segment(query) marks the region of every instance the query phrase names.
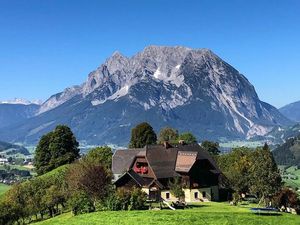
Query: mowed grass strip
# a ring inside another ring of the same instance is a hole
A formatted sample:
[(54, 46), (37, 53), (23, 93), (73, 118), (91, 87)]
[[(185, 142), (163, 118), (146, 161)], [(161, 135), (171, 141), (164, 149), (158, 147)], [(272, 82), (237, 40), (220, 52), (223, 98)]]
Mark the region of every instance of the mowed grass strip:
[(201, 204), (189, 209), (172, 211), (171, 210), (151, 211), (128, 211), (106, 212), (98, 212), (76, 216), (72, 216), (70, 212), (48, 220), (36, 223), (38, 225), (52, 225), (56, 224), (69, 225), (97, 225), (99, 224), (112, 225), (167, 225), (165, 224), (176, 225), (244, 225), (276, 225), (281, 224), (296, 225), (300, 225), (300, 216), (298, 216), (287, 214), (283, 214), (279, 216), (261, 216), (255, 215), (250, 212), (249, 208), (230, 206), (226, 203), (203, 203)]
[(1, 196), (7, 191), (11, 188), (11, 186), (4, 184), (0, 183), (0, 196)]

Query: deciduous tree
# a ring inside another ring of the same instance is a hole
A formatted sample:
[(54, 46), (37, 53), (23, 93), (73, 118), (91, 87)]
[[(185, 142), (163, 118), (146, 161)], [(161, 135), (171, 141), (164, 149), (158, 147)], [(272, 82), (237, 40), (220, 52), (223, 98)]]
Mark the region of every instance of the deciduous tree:
[(92, 149), (85, 155), (84, 160), (86, 160), (90, 162), (90, 163), (94, 163), (96, 165), (100, 165), (106, 169), (109, 170), (111, 169), (112, 161), (112, 157), (113, 153), (111, 148), (107, 146), (102, 146), (104, 147), (97, 147)]
[(148, 123), (144, 122), (140, 124), (139, 124), (131, 130), (131, 138), (129, 146), (131, 148), (142, 148), (146, 145), (151, 144), (155, 144), (157, 140), (157, 137), (152, 127)]
[(79, 158), (79, 147), (78, 149), (79, 144), (76, 139), (70, 128), (64, 125), (58, 125), (55, 130), (43, 136), (40, 141), (37, 147), (35, 157), (35, 165), (37, 172), (39, 175), (43, 174), (60, 166), (66, 164), (73, 162), (75, 159)]
[(110, 189), (111, 179), (110, 173), (106, 169), (100, 165), (96, 165), (83, 160), (81, 160), (71, 165), (67, 174), (67, 180), (70, 191), (73, 193), (81, 192), (82, 191), (88, 194), (89, 197), (95, 202), (98, 200), (103, 200), (108, 194)]
[(214, 155), (219, 155), (220, 153), (219, 147), (219, 143), (218, 142), (206, 141), (208, 140), (204, 141), (201, 144), (201, 146), (211, 154), (211, 155), (216, 156)]
[(170, 142), (171, 143), (176, 142), (178, 138), (179, 134), (178, 136), (178, 131), (172, 128), (168, 127), (163, 127), (165, 128), (162, 128), (159, 134), (159, 143), (161, 144), (165, 142), (166, 141)]
[(185, 133), (180, 134), (178, 139), (181, 140), (183, 140), (185, 143), (190, 144), (197, 143), (197, 139), (196, 138), (193, 134), (189, 132), (185, 132)]

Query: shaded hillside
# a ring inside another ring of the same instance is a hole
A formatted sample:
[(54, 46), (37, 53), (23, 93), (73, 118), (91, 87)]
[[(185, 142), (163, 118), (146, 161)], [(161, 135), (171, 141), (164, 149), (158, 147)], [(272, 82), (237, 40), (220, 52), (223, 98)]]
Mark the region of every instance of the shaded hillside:
[(274, 157), (278, 165), (298, 166), (300, 166), (300, 136), (297, 137), (288, 139), (285, 143), (275, 149), (273, 152)]
[(296, 137), (300, 135), (300, 125), (299, 123), (291, 126), (281, 127), (277, 127), (273, 128), (271, 132), (270, 132), (262, 138), (265, 140), (266, 138), (274, 143), (281, 144), (285, 143), (286, 140), (291, 138)]
[(16, 145), (9, 143), (0, 141), (0, 154), (11, 155), (17, 154), (30, 155), (29, 151), (24, 147), (17, 145)]
[(26, 105), (22, 104), (8, 104), (4, 103), (6, 104), (0, 104), (0, 128), (6, 127), (13, 124), (21, 122), (35, 115), (37, 112), (40, 106), (35, 104)]
[(294, 121), (300, 122), (300, 101), (296, 102), (295, 102), (287, 105), (279, 109), (280, 112), (285, 116), (290, 119)]

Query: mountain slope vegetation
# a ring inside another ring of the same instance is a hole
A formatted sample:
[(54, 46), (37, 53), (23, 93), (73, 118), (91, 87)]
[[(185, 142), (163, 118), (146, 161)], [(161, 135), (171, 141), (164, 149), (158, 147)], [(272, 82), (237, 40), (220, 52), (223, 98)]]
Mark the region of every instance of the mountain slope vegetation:
[(274, 157), (277, 163), (277, 164), (281, 165), (294, 166), (300, 166), (300, 136), (297, 137), (288, 139), (285, 143), (275, 149), (273, 152)]

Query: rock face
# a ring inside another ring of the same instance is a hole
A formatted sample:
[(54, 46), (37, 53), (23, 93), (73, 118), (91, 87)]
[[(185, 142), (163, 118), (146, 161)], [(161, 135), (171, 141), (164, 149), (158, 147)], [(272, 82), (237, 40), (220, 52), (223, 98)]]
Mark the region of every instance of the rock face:
[(282, 114), (291, 120), (298, 122), (300, 122), (300, 101), (297, 101), (299, 102), (292, 103), (281, 108), (279, 110)]
[(119, 144), (127, 144), (130, 136), (130, 129), (138, 123), (144, 121), (150, 122), (157, 131), (162, 127), (168, 125), (176, 128), (180, 131), (192, 131), (200, 140), (205, 139), (221, 140), (219, 139), (247, 138), (257, 135), (264, 135), (277, 125), (287, 125), (291, 122), (279, 113), (276, 108), (259, 100), (254, 88), (244, 76), (208, 49), (193, 49), (182, 47), (171, 47), (149, 46), (141, 52), (130, 58), (116, 52), (94, 71), (90, 73), (86, 82), (82, 85), (70, 88), (49, 98), (41, 107), (38, 115), (14, 127), (16, 132), (0, 132), (0, 136), (6, 140), (36, 142), (42, 134), (54, 128), (55, 125), (60, 123), (67, 124), (73, 129), (79, 140), (84, 140), (89, 143), (98, 144), (110, 143)]

